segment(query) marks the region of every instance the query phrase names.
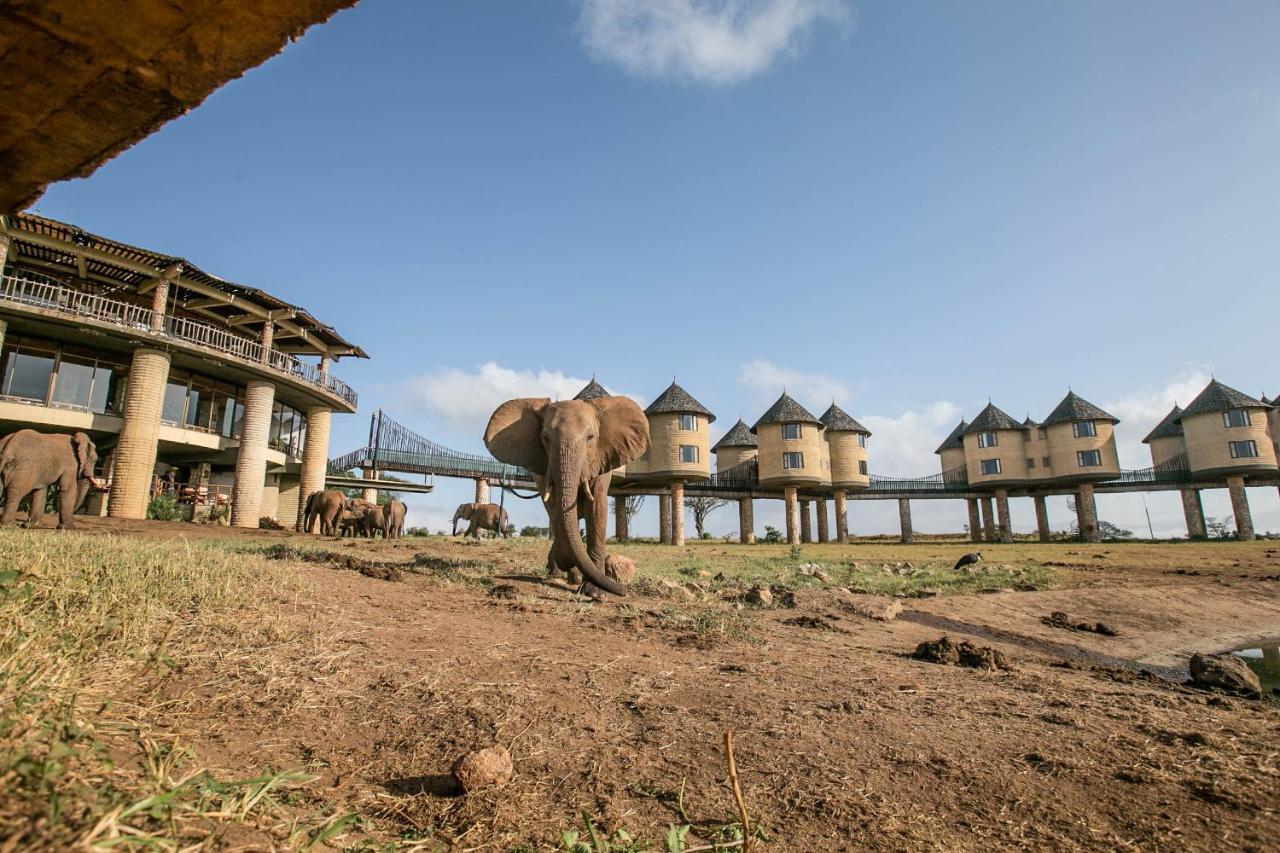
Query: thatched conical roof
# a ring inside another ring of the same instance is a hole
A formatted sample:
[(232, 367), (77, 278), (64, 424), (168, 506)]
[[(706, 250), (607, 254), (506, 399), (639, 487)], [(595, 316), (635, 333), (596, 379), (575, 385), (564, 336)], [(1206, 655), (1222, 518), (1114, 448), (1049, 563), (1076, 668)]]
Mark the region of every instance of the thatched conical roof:
[(784, 392), (772, 406), (757, 421), (752, 428), (752, 433), (757, 432), (762, 425), (788, 423), (810, 423), (815, 425), (822, 426), (822, 422), (806, 409)]
[(589, 401), (595, 399), (612, 396), (593, 376), (590, 382), (572, 399), (582, 401)]
[(669, 413), (698, 414), (706, 416), (709, 424), (715, 421), (715, 416), (681, 387), (673, 381), (670, 386), (644, 410), (646, 415)]
[(753, 448), (758, 446), (757, 438), (743, 420), (739, 419), (735, 425), (711, 448), (713, 452), (725, 448)]
[(826, 412), (819, 419), (828, 432), (847, 432), (860, 433), (868, 437), (872, 433), (833, 402)]
[(944, 450), (959, 449), (963, 449), (963, 437), (969, 425), (963, 418), (942, 443), (935, 451), (936, 454), (941, 454)]
[(1180, 419), (1193, 415), (1224, 411), (1240, 408), (1269, 408), (1269, 405), (1213, 379), (1199, 395), (1183, 410)]
[(965, 430), (963, 434), (977, 433), (1000, 430), (1021, 430), (1025, 428), (1011, 416), (990, 402), (969, 425)]
[(1119, 423), (1118, 419), (1074, 393), (1070, 391), (1043, 422), (1045, 426), (1061, 423), (1090, 420), (1106, 420), (1114, 424)]
[(1170, 411), (1142, 441), (1149, 444), (1153, 439), (1182, 436), (1184, 432), (1180, 419), (1183, 414), (1183, 409), (1176, 405)]

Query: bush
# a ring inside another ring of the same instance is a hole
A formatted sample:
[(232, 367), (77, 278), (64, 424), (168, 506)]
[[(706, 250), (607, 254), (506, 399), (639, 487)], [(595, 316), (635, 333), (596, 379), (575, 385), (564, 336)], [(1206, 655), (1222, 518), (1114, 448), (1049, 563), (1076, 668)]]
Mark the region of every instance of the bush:
[(413, 537), (424, 537), (431, 535), (430, 529), (423, 527), (411, 527), (406, 530), (406, 535)]
[(519, 535), (522, 537), (537, 537), (546, 538), (550, 536), (550, 531), (548, 527), (524, 526), (520, 531)]
[(783, 537), (779, 530), (772, 526), (765, 526), (765, 535), (761, 541), (766, 544), (779, 544), (783, 542)]
[(172, 521), (178, 521), (183, 520), (183, 512), (175, 498), (167, 494), (161, 494), (151, 499), (147, 507), (146, 517), (151, 520)]

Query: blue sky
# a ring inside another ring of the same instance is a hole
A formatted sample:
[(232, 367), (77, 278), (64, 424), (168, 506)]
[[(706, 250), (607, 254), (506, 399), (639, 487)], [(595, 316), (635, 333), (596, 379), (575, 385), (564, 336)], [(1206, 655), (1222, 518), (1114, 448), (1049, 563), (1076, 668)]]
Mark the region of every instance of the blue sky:
[[(989, 398), (1015, 415), (1043, 417), (1070, 387), (1122, 418), (1121, 460), (1135, 468), (1149, 463), (1139, 439), (1175, 398), (1185, 403), (1210, 374), (1251, 393), (1280, 393), (1280, 369), (1272, 359), (1280, 261), (1280, 5), (1270, 2), (846, 2), (839, 0), (590, 0), (530, 3), (363, 0), (89, 177), (52, 187), (37, 210), (117, 238), (189, 257), (208, 271), (269, 290), (305, 306), (371, 352), (371, 362), (342, 362), (335, 371), (361, 392), (362, 415), (338, 419), (333, 453), (360, 445), (375, 407), (431, 437), (473, 451), (492, 405), (514, 394), (571, 393), (594, 373), (611, 389), (651, 400), (674, 377), (720, 417), (717, 428), (757, 417), (784, 386), (817, 412), (834, 398), (873, 429), (872, 470), (909, 476), (936, 472), (933, 449), (962, 413), (971, 417)], [(435, 495), (411, 501), (411, 521), (435, 525), (469, 489), (443, 482)], [(917, 509), (921, 529), (957, 529), (964, 506), (950, 503)], [(894, 529), (894, 506), (855, 504), (854, 530)], [(1103, 518), (1146, 525), (1138, 497), (1102, 498)], [(1280, 529), (1280, 501), (1272, 489), (1253, 491), (1258, 527)], [(1157, 532), (1181, 528), (1176, 498), (1151, 497)], [(781, 511), (761, 505), (757, 524), (780, 523)], [(1032, 527), (1030, 502), (1015, 510), (1015, 526)], [(712, 517), (718, 533), (737, 523), (728, 510)], [(1209, 514), (1226, 514), (1226, 498), (1211, 497)]]

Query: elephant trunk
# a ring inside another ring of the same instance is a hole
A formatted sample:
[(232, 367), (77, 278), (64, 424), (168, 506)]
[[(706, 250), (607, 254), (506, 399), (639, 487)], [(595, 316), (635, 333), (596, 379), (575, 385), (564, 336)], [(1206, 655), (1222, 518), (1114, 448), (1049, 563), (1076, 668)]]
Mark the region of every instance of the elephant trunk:
[(554, 493), (556, 516), (553, 520), (553, 528), (558, 520), (560, 529), (558, 536), (563, 538), (564, 545), (573, 561), (584, 577), (597, 587), (618, 596), (625, 596), (624, 588), (605, 574), (602, 567), (598, 567), (590, 556), (580, 534), (578, 523), (577, 503), (578, 493), (583, 484), (580, 462), (575, 462), (575, 451), (562, 447), (552, 451), (549, 469), (556, 478)]
[(83, 505), (91, 488), (94, 484), (89, 478), (82, 478), (77, 481), (77, 487), (75, 503), (72, 508), (73, 513), (78, 512)]

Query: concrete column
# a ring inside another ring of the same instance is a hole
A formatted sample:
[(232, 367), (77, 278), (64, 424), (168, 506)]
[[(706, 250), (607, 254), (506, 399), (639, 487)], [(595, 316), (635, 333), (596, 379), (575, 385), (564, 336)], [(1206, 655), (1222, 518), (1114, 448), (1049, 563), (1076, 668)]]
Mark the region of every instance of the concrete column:
[(984, 497), (980, 499), (980, 506), (982, 519), (983, 535), (984, 541), (989, 542), (995, 542), (997, 538), (993, 505), (991, 497)]
[(898, 498), (901, 532), (901, 542), (908, 545), (914, 541), (914, 537), (911, 514), (910, 500), (906, 498)]
[(743, 544), (754, 544), (755, 540), (753, 509), (753, 500), (749, 498), (739, 498), (739, 505), (740, 534), (739, 541)]
[(331, 359), (328, 353), (325, 353), (321, 355), (319, 363), (319, 371), (322, 376), (327, 378), (329, 374)]
[(271, 320), (267, 320), (264, 325), (261, 336), (260, 341), (262, 347), (261, 362), (265, 364), (269, 363), (270, 357), (270, 352), (273, 344), (274, 332), (274, 324)]
[(300, 477), (293, 475), (281, 474), (279, 480), (276, 518), (281, 524), (285, 525), (302, 515), (305, 503), (300, 497)]
[(977, 498), (970, 498), (966, 499), (969, 523), (969, 537), (971, 542), (981, 542), (983, 538), (982, 527), (981, 521), (979, 515), (979, 502)]
[(1047, 508), (1047, 500), (1045, 495), (1035, 495), (1033, 499), (1034, 501), (1039, 539), (1042, 543), (1051, 541), (1051, 533)]
[(0, 347), (3, 346), (5, 337), (7, 333), (7, 322), (0, 318)]
[(800, 524), (799, 505), (796, 488), (787, 486), (784, 490), (784, 509), (785, 515), (786, 537), (788, 544), (795, 545), (800, 543)]
[(1088, 542), (1096, 542), (1101, 541), (1101, 532), (1098, 525), (1095, 495), (1093, 484), (1080, 484), (1077, 492), (1076, 501), (1078, 524), (1082, 540)]
[(827, 510), (827, 506), (825, 498), (819, 498), (815, 504), (818, 542), (825, 543), (829, 541), (829, 522)]
[(799, 500), (799, 514), (801, 540), (805, 543), (813, 543), (812, 518), (810, 510), (810, 502), (807, 500)]
[(626, 497), (621, 495), (615, 495), (614, 500), (615, 530), (615, 537), (616, 541), (627, 541), (629, 538), (629, 520), (626, 511)]
[(268, 484), (264, 483), (262, 490), (259, 513), (261, 517), (266, 517), (278, 520), (279, 516), (278, 507), (279, 503), (280, 489), (278, 482)]
[(995, 492), (995, 499), (998, 521), (998, 541), (1006, 543), (1012, 541), (1011, 522), (1007, 491), (1002, 489)]
[(842, 544), (849, 544), (846, 492), (842, 490), (835, 490), (834, 495), (834, 504), (836, 528), (836, 540)]
[(478, 478), (475, 482), (475, 503), (490, 503), (490, 484), (488, 480), (483, 478)]
[(168, 280), (161, 278), (152, 290), (152, 300), (150, 326), (150, 330), (154, 332), (160, 332), (164, 330), (167, 302), (170, 284)]
[(300, 474), (299, 495), (300, 499), (295, 524), (297, 530), (303, 531), (306, 499), (313, 493), (324, 490), (328, 458), (332, 411), (326, 407), (317, 406), (307, 409), (306, 439), (302, 451), (302, 462)]
[(275, 389), (273, 384), (260, 380), (250, 380), (245, 387), (245, 408), (242, 433), (236, 461), (232, 498), (231, 526), (247, 528), (258, 528), (261, 514), (269, 433)]
[(1206, 538), (1207, 533), (1201, 497), (1199, 489), (1184, 489), (1180, 492), (1189, 539), (1202, 539)]
[(685, 545), (684, 520), (685, 513), (684, 500), (684, 482), (676, 482), (671, 485), (671, 540), (671, 544), (675, 546), (681, 546)]
[(1242, 476), (1228, 476), (1226, 481), (1236, 522), (1236, 535), (1238, 540), (1245, 541), (1252, 541), (1255, 537), (1255, 533), (1244, 480)]
[(151, 348), (137, 348), (133, 355), (123, 407), (123, 423), (114, 455), (115, 465), (107, 513), (112, 517), (132, 519), (145, 519), (156, 462), (161, 413), (170, 364), (169, 353)]
[[(362, 499), (369, 503), (376, 503), (378, 499), (378, 492), (377, 488), (371, 487), (362, 488)], [(362, 479), (370, 480), (378, 478), (378, 473), (376, 469), (370, 468), (362, 468), (361, 473)]]
[(658, 495), (659, 505), (659, 537), (661, 544), (671, 544), (672, 528), (671, 495), (665, 492)]

